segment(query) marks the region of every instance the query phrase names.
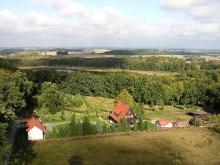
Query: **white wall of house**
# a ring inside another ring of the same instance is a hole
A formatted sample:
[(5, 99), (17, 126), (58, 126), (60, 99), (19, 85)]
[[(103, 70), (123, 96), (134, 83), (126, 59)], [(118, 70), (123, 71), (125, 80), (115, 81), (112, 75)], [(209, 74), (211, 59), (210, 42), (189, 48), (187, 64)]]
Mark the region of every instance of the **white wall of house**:
[(162, 128), (169, 128), (173, 127), (173, 124), (172, 123), (168, 123), (168, 124), (164, 126), (159, 126)]
[(34, 127), (29, 131), (28, 132), (28, 140), (42, 140), (44, 138), (43, 135), (43, 131), (40, 129), (36, 127)]

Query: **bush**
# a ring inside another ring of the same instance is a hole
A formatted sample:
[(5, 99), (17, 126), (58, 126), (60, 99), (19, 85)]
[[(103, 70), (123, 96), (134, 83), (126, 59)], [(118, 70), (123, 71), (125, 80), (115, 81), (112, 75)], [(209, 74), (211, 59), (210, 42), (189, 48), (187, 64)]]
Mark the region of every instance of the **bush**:
[(84, 102), (84, 98), (80, 95), (75, 95), (71, 102), (73, 103), (71, 104), (75, 107), (77, 107), (77, 108), (82, 106)]
[(83, 120), (82, 127), (83, 131), (83, 135), (90, 135), (95, 134), (95, 130), (93, 125), (92, 125), (88, 116), (85, 116)]
[(156, 125), (151, 123), (152, 122), (146, 121), (144, 121), (143, 124), (143, 129), (146, 130), (151, 130), (156, 128)]
[(190, 120), (190, 124), (196, 126), (201, 126), (202, 124), (202, 123), (201, 119), (196, 119), (198, 118), (194, 117)]
[(216, 124), (215, 126), (210, 129), (214, 130), (216, 132), (220, 133), (220, 124)]
[(103, 129), (102, 124), (100, 120), (97, 120), (96, 123), (96, 133), (101, 134), (103, 133)]
[(216, 114), (218, 115), (211, 115), (207, 116), (207, 121), (211, 123), (215, 123), (219, 122), (220, 124), (220, 114)]
[(76, 126), (76, 132), (74, 134), (77, 136), (82, 136), (83, 135), (83, 131), (82, 124), (80, 121), (77, 121)]

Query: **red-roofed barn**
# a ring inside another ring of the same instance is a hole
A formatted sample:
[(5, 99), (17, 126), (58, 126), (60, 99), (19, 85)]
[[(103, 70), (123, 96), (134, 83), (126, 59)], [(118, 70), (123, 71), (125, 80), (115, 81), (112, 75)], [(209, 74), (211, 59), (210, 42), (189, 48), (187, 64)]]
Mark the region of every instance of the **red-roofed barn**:
[(131, 125), (133, 125), (134, 124), (136, 120), (136, 116), (133, 111), (129, 108), (129, 106), (125, 104), (120, 101), (119, 101), (116, 106), (110, 114), (109, 119), (117, 123), (120, 123), (121, 120), (125, 118), (126, 122)]
[(27, 120), (27, 126), (28, 140), (42, 140), (44, 138), (44, 134), (46, 130), (46, 128), (43, 124), (40, 119), (35, 118), (31, 118)]

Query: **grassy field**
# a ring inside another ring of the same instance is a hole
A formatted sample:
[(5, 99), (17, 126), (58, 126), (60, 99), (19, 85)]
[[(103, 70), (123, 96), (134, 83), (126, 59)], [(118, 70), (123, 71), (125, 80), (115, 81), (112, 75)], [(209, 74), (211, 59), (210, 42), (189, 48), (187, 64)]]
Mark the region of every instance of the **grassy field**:
[(33, 146), (34, 151), (37, 155), (31, 164), (36, 165), (43, 164), (63, 165), (67, 164), (74, 165), (114, 165), (133, 165), (137, 164), (141, 165), (146, 164), (154, 165), (165, 164), (170, 165), (174, 164), (199, 165), (216, 165), (220, 164), (220, 136), (207, 129), (197, 128), (186, 128), (184, 129), (173, 129), (142, 133), (132, 133), (124, 135), (99, 137), (71, 138), (54, 139), (37, 142)]
[(162, 106), (154, 106), (154, 111), (150, 110), (152, 109), (149, 105), (145, 105), (144, 108), (145, 109), (144, 114), (145, 118), (152, 120), (165, 119), (167, 119), (173, 121), (181, 121), (190, 120), (191, 118), (191, 116), (187, 115), (187, 112), (195, 110), (202, 109), (199, 107), (187, 108), (183, 109), (177, 108), (173, 106), (164, 106), (162, 110), (161, 107)]

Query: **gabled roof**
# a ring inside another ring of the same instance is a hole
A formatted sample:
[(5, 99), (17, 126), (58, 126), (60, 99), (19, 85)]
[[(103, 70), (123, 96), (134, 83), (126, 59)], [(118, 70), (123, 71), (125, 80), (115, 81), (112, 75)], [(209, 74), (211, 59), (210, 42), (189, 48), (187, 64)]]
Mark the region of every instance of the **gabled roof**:
[(195, 110), (197, 111), (193, 111), (189, 112), (189, 114), (196, 115), (207, 115), (207, 112), (203, 110)]
[(46, 130), (46, 128), (41, 121), (42, 120), (40, 120), (36, 118), (31, 118), (27, 120), (27, 131), (29, 131), (33, 128), (36, 127), (43, 131), (44, 133)]
[(159, 120), (158, 119), (158, 124), (161, 126), (165, 126), (171, 123), (170, 121), (163, 119)]
[(125, 117), (126, 114), (129, 110), (129, 106), (125, 104), (120, 101), (119, 101), (116, 106), (111, 113), (110, 116), (115, 122), (120, 122), (121, 119)]

